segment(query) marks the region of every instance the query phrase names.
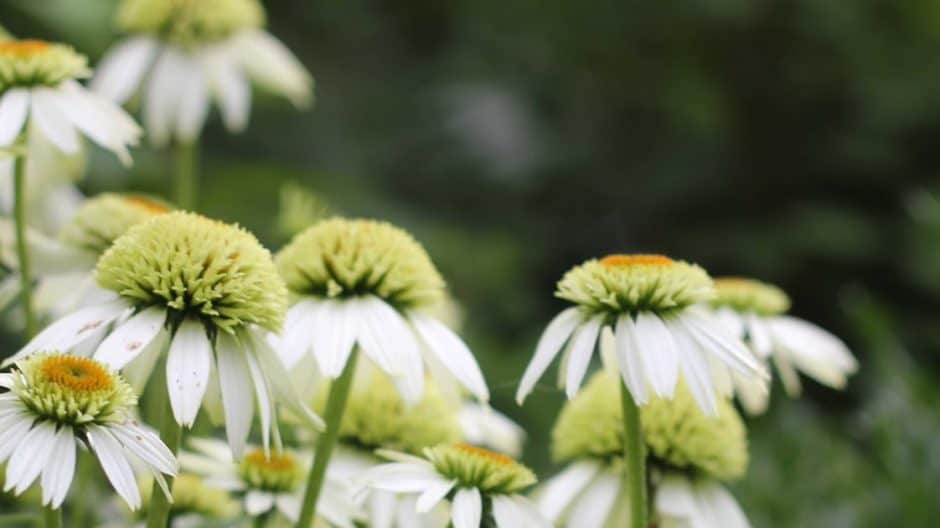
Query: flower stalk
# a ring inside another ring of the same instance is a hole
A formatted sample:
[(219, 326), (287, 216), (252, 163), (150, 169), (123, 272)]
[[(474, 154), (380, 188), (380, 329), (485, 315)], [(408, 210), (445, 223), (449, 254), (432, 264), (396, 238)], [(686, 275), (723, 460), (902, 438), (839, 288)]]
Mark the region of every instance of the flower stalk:
[(20, 299), (24, 315), (24, 325), (26, 337), (31, 338), (35, 333), (35, 315), (32, 308), (31, 273), (26, 237), (26, 192), (25, 171), (26, 159), (24, 155), (17, 155), (14, 162), (14, 217), (16, 236), (16, 250), (19, 264), (20, 282)]
[[(154, 408), (161, 409), (162, 419), (160, 430), (160, 438), (173, 454), (175, 457), (178, 453), (182, 434), (182, 426), (178, 424), (174, 417), (167, 390), (157, 390), (152, 393), (152, 399), (156, 400)], [(171, 501), (158, 486), (154, 486), (151, 493), (150, 508), (147, 523), (147, 528), (164, 528), (168, 526)], [(172, 489), (174, 479), (168, 475), (166, 480), (168, 488)]]
[(629, 390), (621, 380), (620, 387), (624, 429), (624, 466), (626, 487), (629, 500), (629, 528), (647, 528), (648, 509), (644, 438), (642, 432), (638, 408)]
[(198, 197), (199, 177), (198, 171), (199, 151), (198, 139), (188, 142), (182, 141), (177, 144), (175, 154), (174, 197), (177, 206), (184, 210), (194, 211)]
[(326, 428), (323, 434), (318, 439), (313, 463), (304, 494), (301, 512), (298, 521), (295, 526), (299, 528), (306, 528), (310, 526), (315, 515), (318, 497), (323, 485), (328, 463), (338, 438), (341, 423), (353, 380), (359, 352), (357, 347), (353, 349), (342, 373), (331, 385), (324, 417)]
[(43, 519), (43, 526), (46, 528), (62, 528), (62, 518), (61, 509), (44, 506), (42, 511)]

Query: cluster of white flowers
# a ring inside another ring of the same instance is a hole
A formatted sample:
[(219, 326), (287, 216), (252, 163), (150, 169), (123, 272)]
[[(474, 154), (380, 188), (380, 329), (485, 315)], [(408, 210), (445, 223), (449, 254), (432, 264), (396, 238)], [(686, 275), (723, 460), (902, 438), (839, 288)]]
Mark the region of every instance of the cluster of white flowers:
[[(196, 525), (248, 515), (259, 525), (495, 528), (601, 526), (719, 528), (748, 526), (742, 510), (719, 482), (741, 477), (747, 466), (746, 430), (732, 400), (753, 414), (765, 410), (772, 362), (791, 396), (800, 392), (798, 370), (831, 387), (842, 388), (858, 364), (838, 337), (788, 314), (789, 300), (777, 287), (747, 279), (713, 279), (698, 266), (660, 255), (611, 255), (575, 266), (559, 281), (556, 296), (570, 303), (545, 329), (515, 394), (520, 406), (559, 353), (559, 384), (569, 398), (552, 435), (553, 456), (570, 466), (540, 487), (532, 471), (517, 461), (527, 434), (512, 419), (490, 407), (490, 391), (473, 352), (443, 315), (455, 310), (445, 282), (422, 245), (405, 230), (381, 221), (312, 215), (289, 243), (272, 255), (250, 232), (147, 196), (106, 193), (74, 204), (63, 219), (47, 222), (32, 216), (43, 201), (57, 199), (46, 182), (75, 167), (83, 135), (127, 164), (144, 131), (156, 146), (196, 142), (214, 100), (229, 131), (247, 126), (253, 81), (303, 107), (312, 101), (312, 78), (288, 49), (264, 30), (265, 12), (258, 0), (122, 0), (116, 23), (128, 35), (105, 56), (96, 74), (71, 46), (35, 40), (0, 39), (0, 213), (0, 309), (19, 301), (27, 344), (4, 359), (0, 376), (0, 465), (5, 463), (2, 490), (21, 496), (37, 481), (46, 524), (56, 527), (73, 480), (88, 469), (77, 463), (84, 450), (96, 457), (108, 482), (131, 510), (124, 525), (146, 519), (149, 527)], [(144, 130), (119, 107), (140, 92)], [(582, 390), (596, 349), (605, 365)], [(36, 314), (46, 325), (31, 336)], [(228, 443), (206, 436), (223, 429)], [(91, 91), (78, 81), (91, 76)]]

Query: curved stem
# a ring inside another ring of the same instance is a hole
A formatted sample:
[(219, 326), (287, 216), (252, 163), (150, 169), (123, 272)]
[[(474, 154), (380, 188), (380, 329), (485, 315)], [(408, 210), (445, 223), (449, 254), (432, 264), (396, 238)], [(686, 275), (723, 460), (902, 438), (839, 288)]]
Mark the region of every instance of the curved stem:
[(318, 497), (323, 484), (327, 466), (337, 439), (341, 422), (350, 390), (359, 352), (357, 347), (352, 352), (342, 373), (331, 385), (324, 417), (326, 424), (326, 429), (317, 442), (314, 461), (310, 472), (299, 518), (295, 526), (299, 528), (309, 528), (315, 515)]
[(645, 459), (645, 447), (637, 405), (625, 384), (621, 381), (621, 401), (623, 413), (624, 435), (624, 463), (625, 479), (629, 500), (629, 509), (630, 515), (629, 524), (630, 528), (648, 528), (648, 513), (647, 490)]
[(185, 210), (193, 210), (196, 205), (199, 184), (198, 179), (198, 139), (190, 143), (180, 143), (176, 146), (175, 159), (174, 190), (173, 196), (177, 206)]
[(20, 299), (24, 314), (25, 333), (28, 340), (35, 334), (35, 315), (32, 308), (31, 273), (26, 236), (26, 207), (25, 156), (16, 156), (14, 163), (14, 217), (16, 236), (16, 248), (18, 260), (20, 277)]
[[(166, 388), (161, 386), (153, 392), (154, 399), (159, 399), (159, 407), (163, 409), (163, 417), (160, 432), (161, 439), (175, 456), (178, 452), (182, 433), (182, 427), (176, 423), (169, 400)], [(150, 508), (146, 528), (167, 528), (169, 519), (170, 503), (159, 486), (154, 485), (151, 495)], [(173, 481), (172, 477), (167, 477), (168, 488), (172, 490)]]
[(44, 520), (43, 526), (46, 528), (62, 528), (62, 518), (60, 509), (55, 509), (45, 506), (42, 508), (43, 522)]

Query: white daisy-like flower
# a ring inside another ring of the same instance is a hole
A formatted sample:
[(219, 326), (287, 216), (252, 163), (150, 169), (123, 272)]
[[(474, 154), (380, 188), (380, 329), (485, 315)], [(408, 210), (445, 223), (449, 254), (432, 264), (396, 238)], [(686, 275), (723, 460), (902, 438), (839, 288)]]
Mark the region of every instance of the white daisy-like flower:
[[(79, 154), (81, 147), (80, 135), (84, 135), (102, 147), (113, 152), (126, 164), (130, 164), (131, 159), (128, 147), (137, 144), (142, 132), (132, 118), (110, 101), (85, 89), (75, 80), (90, 75), (87, 59), (69, 46), (37, 40), (0, 41), (0, 138), (0, 148), (7, 148), (14, 144), (24, 130), (27, 138), (24, 144), (28, 147), (32, 144), (34, 136), (52, 145), (59, 151), (66, 154)], [(0, 174), (13, 173), (13, 158), (0, 159)], [(24, 154), (29, 159), (29, 151)]]
[[(454, 528), (479, 528), (485, 524), (499, 528), (527, 528), (550, 527), (551, 523), (541, 515), (535, 505), (518, 493), (536, 482), (536, 478), (530, 470), (510, 457), (466, 444), (451, 444), (426, 449), (423, 458), (396, 452), (383, 452), (384, 456), (395, 461), (369, 469), (359, 478), (359, 485), (384, 491), (417, 495), (416, 508), (417, 512), (426, 512), (449, 497), (451, 508), (450, 520)], [(491, 519), (484, 519), (484, 512), (489, 512)]]
[[(717, 416), (706, 415), (698, 406), (685, 383), (680, 383), (672, 399), (653, 398), (639, 410), (650, 472), (646, 482), (650, 489), (652, 509), (650, 521), (656, 526), (672, 528), (748, 528), (749, 523), (734, 499), (724, 488), (720, 482), (740, 478), (745, 473), (748, 462), (746, 431), (742, 420), (729, 399), (719, 398)], [(555, 460), (568, 464), (562, 472), (547, 481), (535, 494), (535, 500), (541, 512), (556, 525), (572, 528), (584, 526), (628, 527), (630, 515), (622, 464), (624, 428), (619, 401), (620, 382), (614, 368), (599, 371), (575, 398), (566, 403), (552, 433), (552, 453)]]
[[(260, 448), (249, 449), (242, 457), (233, 460), (233, 454), (226, 444), (212, 439), (192, 438), (189, 443), (193, 451), (180, 453), (180, 462), (183, 469), (203, 477), (207, 485), (243, 494), (243, 507), (248, 516), (257, 517), (275, 510), (292, 522), (296, 522), (300, 512), (303, 493), (303, 479), (310, 457), (301, 453), (284, 450), (272, 451), (267, 454)], [(353, 499), (348, 484), (328, 472), (324, 488), (319, 499), (318, 514), (331, 525), (343, 528), (352, 528), (363, 516)]]
[(489, 400), (489, 392), (481, 370), (466, 344), (443, 323), (423, 311), (444, 299), (444, 282), (422, 246), (403, 230), (383, 222), (334, 218), (317, 223), (298, 235), (276, 255), (276, 263), (296, 301), (289, 310), (279, 348), (286, 365), (291, 368), (312, 351), (321, 373), (330, 380), (340, 376), (355, 346), (359, 348), (373, 363), (394, 379), (406, 401), (417, 401), (423, 393), (425, 364), (439, 386), (447, 387), (457, 382), (482, 402)]
[[(734, 277), (715, 279), (717, 296), (709, 303), (716, 316), (731, 332), (742, 337), (761, 362), (774, 362), (787, 395), (795, 397), (802, 391), (798, 370), (825, 385), (837, 389), (844, 389), (848, 376), (857, 372), (858, 362), (844, 342), (836, 336), (812, 323), (786, 314), (790, 307), (790, 298), (778, 287), (752, 279)], [(764, 412), (769, 402), (769, 393), (739, 379), (733, 379), (739, 399), (748, 412), (755, 414)]]
[(131, 414), (137, 399), (129, 385), (118, 375), (99, 362), (85, 357), (52, 353), (37, 353), (18, 360), (10, 373), (0, 374), (0, 386), (8, 391), (0, 395), (0, 463), (7, 462), (4, 489), (19, 495), (39, 478), (43, 504), (57, 510), (63, 503), (74, 475), (77, 445), (83, 444), (95, 455), (111, 485), (132, 510), (141, 507), (141, 497), (131, 465), (133, 459), (147, 467), (167, 494), (164, 474), (172, 476), (178, 471), (175, 457), (153, 432), (134, 421)]
[(257, 408), (260, 417), (263, 445), (268, 449), (272, 429), (278, 442), (275, 401), (280, 401), (313, 426), (320, 427), (320, 419), (298, 401), (282, 363), (266, 341), (269, 332), (279, 330), (286, 306), (286, 289), (277, 274), (269, 252), (248, 231), (191, 213), (171, 212), (154, 217), (129, 229), (99, 258), (95, 272), (98, 286), (113, 293), (109, 301), (79, 309), (48, 326), (15, 355), (13, 360), (43, 349), (72, 351), (107, 327), (106, 336), (93, 352), (93, 358), (115, 369), (122, 369), (134, 386), (143, 387), (164, 352), (168, 395), (174, 417), (181, 426), (192, 427), (204, 399), (220, 403), (228, 438), (235, 453), (242, 453)]
[(671, 397), (682, 373), (701, 409), (713, 415), (717, 410), (715, 380), (735, 373), (755, 382), (758, 387), (765, 387), (768, 375), (738, 336), (734, 335), (697, 304), (710, 300), (714, 295), (712, 280), (701, 267), (660, 255), (611, 255), (599, 260), (591, 260), (568, 271), (558, 284), (557, 296), (577, 305), (561, 312), (546, 328), (518, 387), (516, 399), (521, 404), (559, 352), (564, 349), (558, 384), (563, 384), (569, 398), (577, 394), (603, 329), (610, 328), (615, 333), (614, 345), (623, 381), (637, 405), (645, 404), (652, 396)]
[(279, 41), (263, 29), (265, 16), (263, 7), (258, 0), (124, 0), (119, 7), (117, 25), (130, 35), (105, 55), (92, 82), (92, 89), (118, 103), (124, 103), (141, 90), (143, 121), (151, 141), (157, 145), (164, 145), (173, 138), (189, 144), (201, 134), (212, 99), (218, 104), (224, 124), (232, 132), (242, 131), (247, 125), (251, 103), (251, 82), (287, 98), (298, 107), (308, 106), (312, 100), (313, 79), (294, 55)]
[(463, 403), (459, 411), (458, 416), (464, 439), (467, 443), (484, 447), (495, 450), (513, 457), (520, 457), (526, 436), (525, 430), (510, 418), (489, 406), (480, 404), (471, 400)]

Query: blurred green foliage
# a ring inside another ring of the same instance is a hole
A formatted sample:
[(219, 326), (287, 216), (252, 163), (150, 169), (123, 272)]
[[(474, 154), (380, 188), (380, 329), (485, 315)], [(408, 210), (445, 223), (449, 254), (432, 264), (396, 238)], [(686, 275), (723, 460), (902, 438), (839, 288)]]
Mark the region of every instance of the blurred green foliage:
[[(482, 361), (497, 407), (519, 420), (530, 432), (527, 460), (543, 473), (551, 470), (545, 442), (563, 396), (546, 381), (521, 409), (512, 404), (512, 392), (540, 331), (562, 304), (552, 297), (555, 282), (568, 267), (587, 258), (614, 251), (660, 251), (700, 263), (715, 274), (751, 275), (782, 285), (794, 299), (794, 314), (817, 322), (846, 339), (861, 360), (861, 371), (843, 394), (808, 383), (805, 397), (795, 402), (775, 393), (769, 414), (751, 421), (752, 472), (735, 490), (755, 526), (928, 526), (940, 511), (935, 497), (940, 475), (938, 352), (940, 348), (940, 209), (936, 198), (940, 140), (940, 69), (932, 67), (940, 41), (940, 4), (933, 1), (724, 0), (551, 2), (478, 0), (397, 2), (384, 0), (310, 4), (300, 0), (268, 2), (271, 31), (293, 48), (318, 79), (318, 106), (300, 114), (281, 101), (257, 95), (248, 132), (229, 137), (214, 118), (204, 138), (201, 212), (247, 225), (275, 249), (304, 205), (286, 217), (279, 210), (281, 184), (298, 181), (335, 210), (399, 222), (425, 243), (465, 310), (465, 336)], [(114, 0), (9, 0), (0, 7), (0, 23), (17, 34), (67, 40), (96, 59), (115, 37), (109, 19)], [(162, 153), (139, 148), (130, 174), (105, 155), (94, 155), (84, 191), (127, 189), (165, 194), (171, 166)]]

